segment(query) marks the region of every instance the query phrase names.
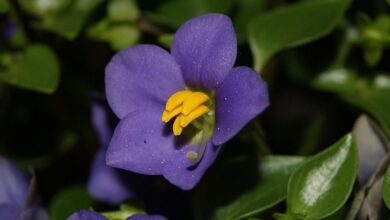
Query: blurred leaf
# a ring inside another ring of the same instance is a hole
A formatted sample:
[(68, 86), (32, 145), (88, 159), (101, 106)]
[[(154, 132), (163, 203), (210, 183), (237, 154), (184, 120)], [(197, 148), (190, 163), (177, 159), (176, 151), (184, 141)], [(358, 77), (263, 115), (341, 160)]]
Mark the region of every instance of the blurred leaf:
[(353, 129), (353, 133), (358, 147), (359, 159), (358, 179), (360, 187), (366, 183), (377, 168), (377, 167), (385, 156), (388, 150), (384, 144), (385, 143), (378, 131), (380, 129), (365, 115), (361, 115), (356, 121)]
[(373, 66), (377, 64), (381, 59), (382, 55), (382, 51), (385, 47), (389, 45), (390, 41), (390, 16), (386, 15), (381, 15), (372, 22), (367, 16), (366, 18), (364, 14), (360, 16), (359, 24), (360, 34), (360, 42), (364, 49), (364, 56), (365, 60), (368, 65)]
[(288, 211), (286, 216), (297, 216), (303, 219), (319, 219), (330, 215), (340, 209), (349, 197), (356, 177), (357, 167), (357, 148), (355, 143), (351, 134), (347, 134), (343, 138), (333, 145), (320, 153), (312, 157), (294, 171), (289, 181), (288, 188), (287, 201)]
[(168, 0), (161, 3), (157, 10), (146, 14), (148, 18), (152, 20), (157, 23), (167, 25), (173, 28), (177, 28), (189, 19), (196, 16), (206, 13), (212, 12), (219, 13), (225, 13), (229, 7), (230, 1), (228, 0), (190, 0), (186, 1), (180, 0)]
[(9, 6), (8, 5), (7, 0), (0, 0), (0, 13), (5, 13), (9, 10)]
[(113, 0), (109, 2), (108, 9), (108, 18), (113, 21), (119, 21), (117, 22), (126, 21), (134, 21), (138, 18), (139, 14), (139, 12), (137, 6), (133, 0)]
[(138, 42), (140, 36), (140, 32), (136, 27), (131, 24), (112, 24), (108, 19), (104, 19), (92, 26), (88, 31), (88, 36), (94, 39), (102, 41), (108, 42), (113, 49), (114, 50), (119, 50), (127, 48), (133, 45)]
[(382, 55), (382, 49), (383, 49), (379, 44), (378, 46), (374, 46), (366, 47), (364, 51), (364, 58), (367, 64), (371, 66), (373, 66), (377, 64), (380, 60)]
[(137, 206), (136, 204), (135, 206), (129, 205), (125, 204), (127, 205), (122, 205), (120, 206), (120, 210), (116, 211), (107, 212), (103, 212), (102, 215), (103, 215), (110, 220), (121, 220), (125, 219), (130, 216), (136, 214), (140, 213), (144, 213), (143, 209)]
[(7, 66), (9, 69), (1, 70), (0, 68), (0, 80), (16, 86), (41, 92), (46, 93), (53, 93), (56, 89), (58, 85), (59, 79), (59, 64), (57, 58), (55, 54), (51, 49), (44, 45), (39, 45), (37, 44), (29, 46), (21, 55), (14, 57), (16, 59), (12, 65)]
[(301, 45), (315, 40), (329, 33), (336, 25), (343, 15), (351, 0), (318, 0), (316, 1), (305, 1), (299, 4), (284, 7), (268, 13), (261, 14), (253, 19), (250, 23), (248, 29), (248, 34), (250, 46), (254, 56), (254, 67), (257, 71), (261, 71), (270, 57), (281, 50), (287, 48)]
[(72, 186), (63, 190), (56, 195), (54, 197), (51, 203), (50, 208), (50, 215), (53, 220), (61, 220), (65, 219), (74, 212), (83, 209), (89, 209), (92, 205), (92, 200), (89, 196), (88, 192), (84, 186)]
[(90, 14), (97, 5), (104, 1), (102, 0), (77, 0), (72, 3), (67, 9), (59, 13), (52, 17), (44, 17), (42, 22), (39, 26), (47, 30), (52, 31), (70, 40), (74, 39), (78, 35)]
[(72, 0), (19, 0), (20, 5), (23, 9), (31, 14), (39, 16), (46, 16), (51, 14), (55, 14), (63, 10), (70, 4)]
[(215, 219), (225, 220), (242, 219), (258, 214), (285, 199), (287, 192), (287, 182), (290, 175), (297, 165), (303, 161), (303, 157), (281, 156), (267, 156), (262, 159), (260, 165), (259, 169), (261, 177), (259, 183), (255, 188), (241, 196), (237, 200), (225, 207), (220, 208), (217, 212)]
[(239, 0), (241, 1), (236, 1), (235, 10), (237, 11), (235, 15), (234, 17), (233, 15), (233, 21), (238, 40), (240, 42), (245, 42), (247, 39), (247, 31), (248, 25), (250, 21), (253, 17), (262, 13), (266, 8), (266, 1), (264, 0)]
[(160, 36), (159, 37), (158, 39), (159, 43), (168, 48), (171, 48), (171, 43), (172, 45), (174, 35), (172, 34), (164, 34)]
[(345, 69), (336, 69), (320, 74), (313, 83), (314, 87), (321, 90), (333, 92), (339, 95), (343, 99), (349, 103), (363, 110), (371, 115), (380, 125), (388, 137), (390, 137), (390, 98), (390, 77), (387, 75), (379, 74), (371, 81), (361, 78), (357, 78), (353, 72)]

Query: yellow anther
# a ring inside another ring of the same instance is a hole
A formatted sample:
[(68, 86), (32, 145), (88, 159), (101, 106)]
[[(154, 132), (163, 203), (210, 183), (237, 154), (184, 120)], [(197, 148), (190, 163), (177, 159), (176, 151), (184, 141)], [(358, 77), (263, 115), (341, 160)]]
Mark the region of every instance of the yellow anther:
[(184, 115), (181, 119), (180, 123), (181, 127), (185, 127), (194, 120), (203, 115), (209, 112), (210, 110), (207, 106), (203, 105), (200, 106), (196, 108), (187, 115)]
[(184, 99), (182, 114), (187, 115), (191, 112), (196, 108), (204, 103), (209, 100), (209, 96), (201, 92), (194, 92), (186, 97), (185, 101)]
[(180, 122), (182, 118), (182, 115), (179, 115), (175, 120), (173, 126), (173, 132), (175, 136), (179, 136), (182, 132), (183, 128), (180, 126)]
[(171, 111), (173, 110), (182, 104), (189, 95), (193, 93), (192, 92), (188, 90), (183, 90), (175, 93), (169, 98), (166, 104), (166, 109), (167, 111)]
[(162, 121), (167, 123), (170, 120), (174, 117), (178, 115), (182, 112), (183, 107), (182, 106), (178, 106), (178, 107), (173, 110), (174, 111), (169, 111), (165, 110), (162, 115)]
[[(209, 96), (204, 93), (200, 92), (192, 92), (188, 90), (183, 90), (175, 93), (167, 100), (166, 107), (161, 116), (161, 120), (166, 123), (170, 121), (172, 118), (176, 118), (173, 124), (173, 132), (175, 136), (180, 135), (185, 127), (189, 125), (193, 121), (211, 110), (207, 106), (203, 104), (210, 99)], [(195, 158), (193, 154), (191, 157)]]

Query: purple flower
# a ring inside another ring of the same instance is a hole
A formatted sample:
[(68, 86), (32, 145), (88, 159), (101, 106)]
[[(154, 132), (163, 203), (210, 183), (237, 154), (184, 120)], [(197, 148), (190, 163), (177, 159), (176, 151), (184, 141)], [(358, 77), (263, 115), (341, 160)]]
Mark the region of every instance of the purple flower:
[(49, 218), (45, 210), (38, 206), (36, 201), (34, 197), (34, 178), (30, 178), (26, 175), (15, 165), (10, 161), (0, 156), (0, 215), (2, 220), (14, 220), (18, 219), (23, 220), (44, 220)]
[(114, 205), (120, 203), (134, 195), (131, 188), (131, 183), (126, 182), (127, 178), (123, 177), (123, 171), (107, 166), (105, 162), (105, 155), (113, 130), (110, 125), (110, 117), (111, 115), (107, 110), (106, 106), (98, 102), (94, 102), (92, 106), (92, 122), (98, 136), (101, 146), (95, 156), (91, 169), (91, 171), (88, 183), (88, 191), (94, 198)]
[[(100, 214), (96, 212), (92, 211), (85, 210), (81, 210), (77, 212), (68, 217), (67, 220), (107, 220), (107, 218)], [(130, 216), (125, 220), (165, 220), (167, 219), (159, 215), (153, 215), (139, 214), (135, 214)]]
[(107, 220), (107, 218), (100, 214), (96, 212), (92, 211), (85, 210), (81, 210), (77, 212), (72, 214), (72, 215), (67, 218), (67, 220)]
[(106, 68), (106, 74), (105, 78), (107, 99), (114, 112), (120, 119), (110, 143), (106, 156), (107, 165), (149, 175), (162, 175), (173, 184), (183, 189), (190, 189), (194, 187), (207, 169), (213, 162), (220, 150), (220, 146), (234, 136), (243, 126), (260, 113), (268, 106), (268, 94), (267, 87), (256, 72), (247, 67), (233, 67), (236, 58), (237, 48), (236, 36), (231, 21), (227, 16), (220, 14), (208, 14), (191, 19), (179, 28), (174, 37), (171, 53), (153, 45), (138, 45), (120, 52), (115, 55)]

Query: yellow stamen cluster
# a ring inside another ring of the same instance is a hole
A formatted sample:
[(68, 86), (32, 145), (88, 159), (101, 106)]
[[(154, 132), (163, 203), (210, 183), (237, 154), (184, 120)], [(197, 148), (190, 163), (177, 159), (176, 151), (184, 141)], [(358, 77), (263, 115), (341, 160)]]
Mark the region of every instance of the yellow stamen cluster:
[(162, 115), (162, 121), (166, 123), (170, 121), (172, 118), (176, 117), (176, 118), (173, 124), (173, 132), (176, 137), (181, 134), (184, 128), (188, 126), (192, 121), (209, 112), (210, 110), (206, 105), (202, 105), (210, 99), (209, 96), (204, 93), (200, 92), (194, 92), (187, 90), (182, 90), (175, 93), (167, 100), (166, 107)]

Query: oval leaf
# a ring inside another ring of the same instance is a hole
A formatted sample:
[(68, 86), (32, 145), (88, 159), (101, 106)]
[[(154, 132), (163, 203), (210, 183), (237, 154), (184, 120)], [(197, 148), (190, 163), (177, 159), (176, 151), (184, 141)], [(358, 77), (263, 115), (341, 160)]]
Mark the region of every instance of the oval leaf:
[(59, 79), (59, 64), (57, 58), (55, 54), (51, 49), (44, 45), (40, 45), (36, 44), (28, 47), (17, 61), (11, 65), (9, 65), (9, 69), (4, 71), (0, 71), (0, 80), (16, 86), (41, 92), (46, 93), (53, 93), (56, 89), (58, 85)]
[(215, 219), (225, 220), (242, 219), (255, 215), (271, 207), (283, 200), (287, 194), (287, 183), (289, 177), (298, 164), (299, 164), (303, 161), (303, 157), (283, 156), (270, 156), (262, 158), (259, 169), (260, 170), (261, 180), (255, 188), (249, 192), (243, 195), (238, 199), (229, 205), (218, 210), (217, 214)]
[(323, 36), (330, 32), (336, 25), (344, 13), (350, 1), (348, 0), (319, 0), (315, 1), (305, 1), (299, 4), (282, 8), (273, 12), (261, 14), (253, 19), (249, 25), (248, 29), (249, 41), (251, 49), (254, 55), (254, 63), (256, 71), (261, 71), (268, 59), (277, 52), (285, 48), (301, 45), (310, 42)]
[(288, 215), (293, 216), (298, 216), (304, 219), (319, 219), (330, 215), (340, 209), (349, 196), (356, 178), (357, 168), (357, 148), (352, 135), (348, 134), (329, 148), (314, 156), (297, 169), (292, 175), (289, 181), (287, 199), (288, 211)]

